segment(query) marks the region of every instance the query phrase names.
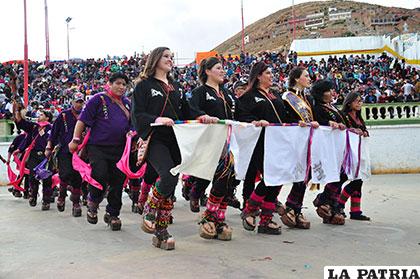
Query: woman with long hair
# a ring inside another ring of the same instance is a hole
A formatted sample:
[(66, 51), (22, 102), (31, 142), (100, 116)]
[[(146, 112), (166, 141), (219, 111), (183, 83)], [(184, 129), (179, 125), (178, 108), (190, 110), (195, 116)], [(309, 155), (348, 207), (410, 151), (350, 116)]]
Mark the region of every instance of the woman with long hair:
[[(312, 98), (305, 93), (304, 90), (310, 87), (311, 83), (308, 72), (305, 68), (299, 67), (295, 67), (290, 71), (288, 83), (288, 90), (281, 95), (287, 112), (287, 123), (298, 123), (302, 126), (306, 125), (310, 125), (314, 128), (319, 128), (319, 123), (314, 118), (312, 110), (313, 102)], [(287, 198), (286, 207), (286, 212), (281, 217), (282, 222), (288, 227), (304, 229), (310, 229), (310, 222), (304, 216), (301, 211), (306, 190), (306, 184), (302, 181), (293, 183), (292, 188)]]
[[(149, 54), (145, 67), (136, 84), (132, 99), (132, 117), (133, 123), (141, 139), (149, 141), (146, 160), (155, 170), (160, 178), (160, 183), (154, 188), (147, 201), (146, 207), (150, 208), (149, 212), (143, 215), (143, 222), (142, 227), (144, 231), (154, 233), (152, 244), (156, 247), (168, 250), (175, 249), (175, 240), (167, 230), (173, 206), (171, 196), (174, 191), (178, 181), (178, 176), (171, 175), (170, 170), (181, 162), (180, 152), (173, 129), (174, 121), (200, 118), (205, 123), (211, 122), (212, 118), (193, 111), (190, 107), (182, 91), (172, 78), (170, 74), (173, 66), (172, 53), (168, 47), (158, 47)], [(152, 123), (161, 125), (156, 127), (151, 127)]]
[[(273, 75), (270, 68), (263, 62), (258, 62), (251, 68), (248, 87), (244, 94), (239, 98), (239, 103), (237, 113), (237, 120), (246, 122), (250, 122), (259, 127), (265, 127), (272, 123), (282, 123), (287, 116), (283, 102), (280, 95), (276, 92), (271, 92), (270, 89), (273, 83)], [(251, 193), (242, 212), (241, 217), (243, 221), (243, 227), (247, 230), (253, 231), (256, 227), (256, 216), (260, 216), (259, 224), (257, 229), (258, 233), (278, 235), (281, 234), (281, 226), (272, 220), (274, 211), (276, 210), (276, 200), (282, 186), (266, 186), (263, 178), (255, 189)], [(264, 157), (264, 147), (265, 129), (263, 129), (253, 152), (250, 164), (247, 171), (244, 183), (244, 189), (253, 189), (257, 173), (264, 175), (263, 163)]]
[[(218, 58), (213, 57), (201, 60), (198, 75), (202, 85), (192, 91), (192, 97), (190, 101), (191, 106), (202, 114), (210, 115), (216, 119), (228, 119), (232, 120), (234, 118), (236, 99), (234, 95), (223, 87), (225, 72), (221, 63)], [(210, 193), (207, 202), (205, 211), (202, 216), (200, 228), (200, 236), (204, 238), (211, 239), (230, 240), (232, 235), (232, 230), (225, 222), (225, 214), (228, 204), (228, 191), (233, 188), (235, 179), (232, 154), (228, 151), (227, 145), (219, 161), (219, 165), (214, 176)], [(211, 181), (195, 178), (195, 185), (192, 190), (190, 196), (190, 203), (194, 200), (198, 209), (198, 201)]]
[[(346, 128), (344, 116), (342, 114), (336, 107), (331, 104), (332, 100), (332, 91), (334, 86), (331, 81), (324, 79), (323, 80), (319, 80), (314, 83), (311, 89), (311, 95), (314, 100), (313, 113), (314, 111), (314, 118), (321, 124), (319, 125), (329, 126), (334, 129), (346, 130)], [(323, 223), (338, 225), (343, 225), (345, 222), (345, 218), (338, 208), (338, 197), (340, 193), (342, 184), (347, 181), (347, 177), (342, 169), (340, 176), (340, 181), (326, 184), (323, 192), (317, 195), (316, 199), (313, 202), (314, 206), (317, 207), (317, 214), (323, 219)]]
[[(363, 102), (361, 97), (359, 93), (354, 92), (350, 92), (346, 97), (343, 104), (342, 112), (345, 118), (347, 127), (351, 129), (355, 132), (364, 137), (368, 137), (369, 133), (367, 130), (365, 123), (362, 117), (361, 112)], [(351, 198), (350, 219), (365, 221), (370, 221), (370, 218), (364, 215), (361, 209), (361, 202), (362, 192), (361, 190), (363, 182), (360, 178), (352, 181), (344, 187), (338, 200), (339, 206), (344, 214), (344, 210), (345, 204), (349, 198)]]

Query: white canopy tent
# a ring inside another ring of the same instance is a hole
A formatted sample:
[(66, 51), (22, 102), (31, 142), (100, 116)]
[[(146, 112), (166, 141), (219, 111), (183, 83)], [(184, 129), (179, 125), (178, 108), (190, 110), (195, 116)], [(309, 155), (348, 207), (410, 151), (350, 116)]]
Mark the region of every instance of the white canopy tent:
[(390, 37), (382, 36), (341, 37), (333, 38), (305, 39), (294, 40), (291, 45), (290, 50), (298, 52), (298, 60), (308, 61), (312, 58), (318, 61), (322, 59), (322, 58), (327, 59), (329, 55), (335, 56), (368, 54), (373, 55), (379, 55), (385, 52), (397, 58), (406, 60), (406, 63), (420, 68), (420, 39), (418, 35), (414, 33), (415, 34), (405, 34), (391, 39)]

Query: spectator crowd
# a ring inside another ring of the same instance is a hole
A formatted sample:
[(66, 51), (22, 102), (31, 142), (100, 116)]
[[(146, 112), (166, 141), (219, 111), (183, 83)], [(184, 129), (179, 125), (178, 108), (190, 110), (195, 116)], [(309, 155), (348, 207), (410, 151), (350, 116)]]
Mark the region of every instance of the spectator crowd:
[[(384, 54), (378, 57), (369, 55), (331, 56), (327, 59), (322, 59), (318, 62), (313, 59), (307, 62), (299, 61), (297, 54), (292, 52), (287, 55), (275, 52), (264, 52), (257, 54), (248, 54), (220, 56), (226, 72), (225, 88), (231, 89), (239, 82), (244, 84), (247, 80), (251, 66), (258, 61), (263, 61), (271, 66), (274, 77), (275, 86), (272, 90), (286, 91), (289, 71), (296, 65), (301, 66), (307, 69), (312, 80), (327, 78), (333, 82), (335, 87), (334, 102), (340, 106), (348, 92), (357, 91), (362, 95), (365, 103), (410, 102), (420, 102), (420, 88), (419, 70), (406, 64), (404, 60), (400, 61)], [(106, 89), (107, 80), (111, 73), (122, 71), (133, 81), (132, 88), (135, 80), (145, 65), (146, 55), (138, 54), (134, 56), (110, 59), (96, 59), (61, 61), (52, 62), (47, 65), (42, 62), (30, 61), (29, 66), (29, 96), (28, 117), (36, 117), (38, 109), (50, 109), (53, 115), (57, 116), (60, 111), (69, 107), (73, 93), (81, 91), (87, 98)], [(12, 114), (12, 101), (17, 98), (21, 99), (23, 95), (23, 64), (18, 62), (0, 63), (0, 118), (10, 118)], [(174, 68), (173, 76), (181, 85), (188, 97), (195, 87), (199, 86), (198, 75), (198, 65), (193, 63), (188, 65)]]

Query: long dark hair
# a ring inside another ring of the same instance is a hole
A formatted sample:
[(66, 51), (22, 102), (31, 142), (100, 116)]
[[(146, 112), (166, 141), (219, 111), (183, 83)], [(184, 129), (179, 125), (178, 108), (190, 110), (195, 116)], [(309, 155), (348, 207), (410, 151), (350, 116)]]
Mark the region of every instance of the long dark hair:
[(298, 79), (300, 78), (302, 74), (306, 69), (302, 67), (295, 67), (290, 71), (289, 78), (289, 88), (293, 88), (296, 84), (296, 79)]
[[(167, 50), (171, 50), (167, 47), (158, 47), (154, 49), (153, 49), (151, 53), (148, 56), (146, 62), (145, 67), (143, 71), (136, 80), (136, 83), (142, 80), (144, 80), (154, 76), (155, 75), (157, 66), (164, 53)], [(169, 81), (173, 80), (168, 71), (167, 77)]]
[[(356, 92), (349, 92), (345, 98), (343, 102), (342, 108), (341, 110), (344, 115), (346, 115), (350, 112), (352, 111), (351, 106), (352, 103), (359, 97), (362, 99), (360, 94)], [(360, 111), (356, 111), (356, 115), (358, 118), (362, 123), (365, 126), (364, 118), (363, 120), (361, 113), (361, 109)]]
[(251, 69), (249, 77), (248, 84), (246, 91), (243, 93), (245, 94), (250, 91), (254, 89), (258, 88), (259, 82), (258, 78), (267, 68), (268, 70), (268, 65), (265, 63), (261, 61), (254, 64)]
[(311, 89), (311, 94), (317, 104), (321, 104), (325, 103), (323, 99), (324, 97), (324, 93), (332, 89), (333, 89), (333, 85), (331, 81), (327, 79), (321, 79), (323, 80), (319, 80), (314, 83)]
[(221, 63), (219, 59), (215, 57), (209, 57), (211, 58), (203, 59), (200, 63), (198, 74), (199, 79), (202, 84), (204, 84), (206, 83), (208, 79), (208, 74), (207, 76), (206, 70), (211, 70), (216, 64)]

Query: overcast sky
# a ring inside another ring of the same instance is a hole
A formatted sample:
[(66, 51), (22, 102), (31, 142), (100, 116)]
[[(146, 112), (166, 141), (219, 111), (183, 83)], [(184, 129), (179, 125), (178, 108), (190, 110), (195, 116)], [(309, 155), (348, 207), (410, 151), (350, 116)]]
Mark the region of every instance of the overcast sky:
[[(108, 55), (131, 55), (135, 52), (148, 51), (158, 46), (168, 46), (174, 51), (182, 63), (181, 58), (188, 58), (188, 62), (194, 57), (195, 52), (209, 50), (241, 30), (240, 6), (240, 0), (116, 0), (48, 0), (50, 47), (51, 60), (67, 59), (66, 30), (65, 18), (70, 17), (74, 18), (70, 24), (70, 56), (79, 58), (102, 57)], [(0, 24), (2, 28), (0, 42), (0, 61), (23, 58), (23, 0), (0, 0)], [(27, 0), (29, 58), (35, 60), (45, 60), (44, 5), (44, 0)], [(244, 6), (245, 26), (280, 9), (291, 6), (292, 0), (244, 0)], [(420, 0), (364, 0), (363, 2), (408, 8), (412, 9), (420, 6)], [(295, 0), (295, 4), (309, 1)]]

